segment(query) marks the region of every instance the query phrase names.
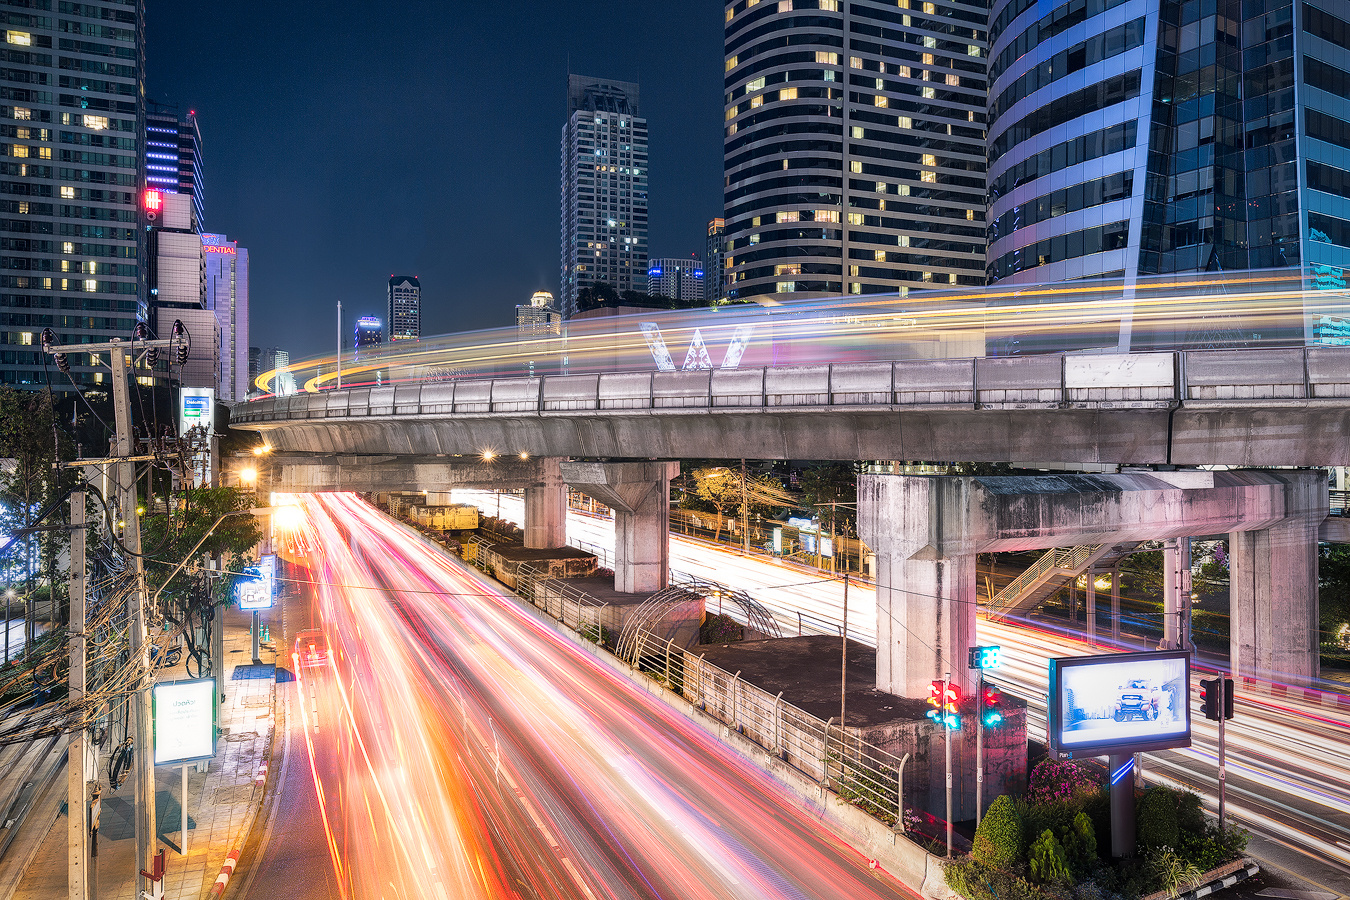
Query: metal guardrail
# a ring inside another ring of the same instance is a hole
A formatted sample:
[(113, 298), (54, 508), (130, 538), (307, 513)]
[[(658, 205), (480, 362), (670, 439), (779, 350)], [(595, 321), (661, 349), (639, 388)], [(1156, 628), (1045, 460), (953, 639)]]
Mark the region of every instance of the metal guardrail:
[(883, 822), (906, 830), (903, 773), (907, 760), (863, 739), (857, 731), (842, 727), (833, 717), (826, 722), (783, 700), (741, 680), (738, 673), (729, 673), (667, 639), (639, 631), (633, 667), (664, 685), (814, 781)]
[(1270, 405), (1315, 402), (1350, 404), (1350, 347), (1311, 347), (1145, 352), (1122, 354), (1061, 354), (816, 365), (671, 372), (646, 371), (429, 381), (308, 392), (253, 401), (235, 406), (230, 419), (236, 425), (294, 420), (435, 415), (636, 413), (657, 410), (686, 415), (691, 410), (862, 408), (885, 406), (979, 409), (1086, 409), (1171, 408), (1179, 406)]
[(1072, 574), (1077, 572), (1090, 558), (1100, 550), (1102, 545), (1083, 545), (1070, 548), (1053, 548), (1045, 553), (1030, 567), (995, 595), (989, 602), (987, 607), (990, 617), (996, 617), (1022, 600), (1028, 592), (1035, 589), (1044, 582), (1049, 574), (1056, 571)]

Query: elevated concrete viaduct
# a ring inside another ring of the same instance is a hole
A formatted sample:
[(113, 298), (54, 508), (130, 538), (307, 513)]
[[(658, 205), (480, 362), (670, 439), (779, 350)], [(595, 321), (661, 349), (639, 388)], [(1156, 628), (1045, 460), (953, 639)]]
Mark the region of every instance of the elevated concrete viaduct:
[[(1234, 674), (1300, 684), (1318, 675), (1317, 528), (1328, 512), (1324, 474), (1316, 471), (1191, 471), (1098, 476), (964, 477), (860, 476), (858, 530), (877, 556), (877, 688), (908, 697), (926, 696), (930, 682), (946, 675), (967, 682), (966, 657), (975, 635), (977, 600), (975, 557), (979, 553), (1229, 533), (1231, 552), (1231, 662)], [(1187, 610), (1173, 598), (1166, 612), (1179, 620), (1173, 633), (1185, 635)]]
[(528, 458), (502, 457), (486, 460), (480, 457), (405, 458), (390, 456), (299, 456), (282, 454), (268, 460), (260, 476), (262, 489), (295, 493), (342, 490), (365, 492), (442, 492), (460, 488), (523, 491), (525, 504), (524, 547), (542, 549), (566, 546), (567, 493), (569, 486), (612, 508), (615, 513), (615, 590), (626, 593), (654, 592), (669, 584), (669, 484), (679, 471), (679, 462), (567, 462), (555, 457)]

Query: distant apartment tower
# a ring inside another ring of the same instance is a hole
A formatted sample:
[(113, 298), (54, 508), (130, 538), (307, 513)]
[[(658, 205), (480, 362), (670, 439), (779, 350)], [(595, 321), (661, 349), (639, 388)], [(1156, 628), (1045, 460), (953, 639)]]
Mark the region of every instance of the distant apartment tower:
[(244, 400), (251, 389), (248, 378), (249, 302), (249, 250), (219, 234), (202, 234), (201, 241), (206, 273), (206, 305), (216, 316), (220, 334), (220, 376), (217, 396), (222, 402), (231, 403)]
[(382, 321), (377, 317), (365, 316), (357, 319), (355, 325), (354, 342), (353, 346), (359, 356), (361, 350), (380, 346), (382, 342)]
[(554, 307), (554, 297), (549, 291), (537, 291), (532, 295), (528, 304), (516, 306), (518, 337), (524, 337), (561, 333), (562, 314)]
[(988, 278), (992, 282), (1052, 282), (1103, 275), (1116, 277), (1309, 265), (1312, 273), (1333, 265), (1338, 283), (1350, 261), (1350, 11), (1342, 0), (1270, 0), (1258, 3), (1215, 0), (1204, 13), (1193, 0), (1097, 0), (1060, 6), (1016, 0), (993, 0), (990, 17)]
[(979, 285), (984, 281), (984, 157), (986, 7), (975, 0), (817, 0), (756, 3), (739, 0), (725, 5), (725, 206), (727, 295), (764, 303), (823, 295), (892, 293), (943, 285)]
[(681, 301), (700, 303), (705, 301), (705, 274), (702, 261), (696, 258), (659, 258), (649, 260), (647, 293), (654, 296), (662, 296)]
[[(50, 326), (61, 344), (104, 342), (113, 337), (128, 338), (138, 321), (148, 318), (144, 222), (140, 205), (144, 168), (140, 141), (144, 106), (144, 2), (93, 1), (60, 5), (49, 2), (7, 3), (4, 15), (4, 71), (0, 86), (0, 228), (0, 383), (29, 388), (45, 385), (51, 361), (41, 353), (40, 331)], [(72, 354), (70, 380), (58, 373), (49, 379), (56, 390), (101, 383), (109, 376), (105, 365), (91, 366), (88, 354)]]
[(390, 277), (388, 287), (388, 305), (387, 322), (389, 343), (407, 340), (418, 340), (421, 334), (420, 297), (420, 283), (416, 276), (395, 275)]
[(201, 137), (194, 109), (181, 116), (177, 105), (160, 103), (147, 100), (145, 153), (146, 185), (164, 190), (192, 195), (199, 230), (204, 228), (204, 190)]
[(711, 220), (708, 225), (704, 269), (705, 276), (703, 281), (704, 299), (710, 305), (714, 305), (725, 300), (724, 277), (725, 233), (725, 220), (719, 217)]
[(251, 345), (248, 349), (249, 359), (249, 391), (255, 390), (255, 380), (262, 370), (260, 368), (262, 349)]
[(648, 206), (648, 133), (646, 119), (640, 116), (638, 84), (571, 75), (569, 79), (568, 119), (561, 132), (561, 313), (566, 320), (577, 312), (577, 291), (587, 284), (606, 283), (621, 291), (642, 289), (647, 272)]

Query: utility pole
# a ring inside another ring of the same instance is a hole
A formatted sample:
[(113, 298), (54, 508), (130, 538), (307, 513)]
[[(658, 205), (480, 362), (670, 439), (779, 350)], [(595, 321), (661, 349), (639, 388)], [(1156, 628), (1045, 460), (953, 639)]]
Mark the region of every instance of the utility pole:
[(741, 509), (743, 544), (743, 552), (747, 557), (749, 553), (748, 510), (748, 485), (746, 479), (746, 460), (741, 458)]
[(145, 874), (154, 870), (154, 848), (157, 840), (150, 684), (150, 647), (147, 628), (144, 562), (141, 551), (134, 438), (132, 427), (128, 369), (134, 360), (130, 352), (176, 348), (178, 364), (183, 365), (190, 351), (190, 336), (180, 322), (174, 321), (173, 338), (125, 342), (116, 337), (105, 343), (56, 346), (54, 333), (46, 328), (41, 335), (43, 350), (55, 358), (58, 368), (68, 372), (67, 353), (107, 353), (111, 370), (116, 431), (113, 454), (123, 527), (122, 542), (135, 568), (135, 584), (128, 597), (129, 643), (134, 686), (127, 699), (133, 731), (132, 770), (135, 776), (137, 897), (162, 897), (162, 882)]
[[(133, 555), (136, 577), (135, 586), (128, 599), (130, 626), (130, 665), (135, 669), (134, 688), (128, 699), (134, 727), (132, 765), (135, 776), (137, 866), (138, 878), (137, 897), (144, 893), (154, 897), (158, 886), (141, 873), (152, 870), (155, 844), (157, 840), (150, 684), (150, 651), (146, 621), (144, 563), (141, 548), (137, 495), (136, 463), (122, 460), (118, 465), (117, 485), (120, 494), (123, 525), (123, 545)], [(118, 339), (110, 342), (117, 456), (123, 460), (134, 455), (128, 376), (128, 366), (131, 361)]]
[[(68, 778), (68, 900), (88, 900), (90, 877), (88, 781), (85, 770), (89, 739), (88, 726), (82, 719), (69, 735), (67, 772)], [(70, 705), (78, 710), (84, 698), (86, 686), (86, 570), (85, 491), (72, 492), (70, 499), (71, 542), (70, 546), (69, 595), (70, 610), (69, 633), (69, 674), (68, 689)]]

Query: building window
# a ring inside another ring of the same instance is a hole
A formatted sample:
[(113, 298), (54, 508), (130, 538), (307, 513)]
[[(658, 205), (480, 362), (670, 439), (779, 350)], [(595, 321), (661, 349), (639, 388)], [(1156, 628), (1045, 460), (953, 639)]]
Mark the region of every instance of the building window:
[(921, 90), (922, 98), (927, 99), (935, 99), (935, 89), (931, 87), (923, 87)]
[(6, 31), (6, 39), (7, 43), (23, 46), (32, 46), (32, 38), (30, 33), (17, 31)]
[(818, 8), (823, 11), (839, 12), (839, 4), (838, 0), (819, 0)]
[(778, 0), (778, 7), (777, 11), (780, 13), (785, 13), (793, 11), (793, 5), (792, 0)]
[(13, 118), (17, 120), (32, 120), (32, 112), (30, 109), (19, 107), (15, 107), (13, 111)]
[(776, 221), (779, 223), (787, 223), (800, 221), (799, 211), (791, 210), (793, 211), (781, 211), (777, 213)]
[(73, 243), (71, 242), (63, 242), (62, 248), (62, 252), (66, 254), (74, 254)]
[(851, 282), (849, 288), (849, 292), (853, 294), (861, 294), (861, 284), (857, 282)]
[(84, 290), (87, 292), (96, 292), (98, 283), (95, 279), (85, 279), (83, 282)]
[(882, 95), (876, 95), (874, 98), (874, 106), (881, 108), (888, 108), (888, 98)]
[(72, 187), (63, 185), (60, 189), (60, 196), (64, 199), (75, 199), (75, 189)]
[(749, 93), (755, 92), (763, 89), (765, 85), (765, 77), (762, 76), (747, 83), (746, 90)]
[(109, 118), (105, 116), (91, 115), (83, 115), (83, 122), (84, 127), (97, 130), (104, 130), (110, 127)]
[(814, 214), (814, 220), (817, 222), (824, 222), (839, 223), (839, 212), (836, 210), (816, 210)]
[(853, 225), (863, 225), (863, 213), (848, 213), (848, 224)]
[(795, 281), (781, 281), (777, 283), (777, 293), (791, 293), (796, 291)]
[(794, 100), (798, 98), (798, 90), (795, 86), (791, 88), (786, 88), (779, 91), (779, 100)]
[(738, 56), (732, 56), (726, 60), (725, 66), (725, 70), (729, 72), (732, 69), (738, 65)]
[(839, 60), (839, 56), (837, 52), (819, 51), (815, 51), (815, 62), (819, 64), (833, 65), (837, 65)]
[(793, 264), (780, 264), (775, 266), (775, 276), (792, 275), (801, 275), (801, 263), (795, 263)]
[(850, 57), (850, 68), (861, 69), (863, 66), (861, 58), (857, 57)]
[(874, 253), (874, 260), (877, 262), (886, 262), (886, 251), (882, 250), (875, 250)]
[(887, 183), (882, 181), (877, 181), (875, 187), (876, 193), (883, 193), (883, 194), (887, 192)]
[(861, 140), (864, 136), (864, 129), (859, 126), (851, 126), (851, 135), (853, 139)]
[(764, 97), (762, 94), (758, 94), (750, 99), (750, 108), (757, 108), (762, 106), (764, 101)]
[(850, 162), (850, 171), (854, 173), (862, 173), (862, 165), (861, 161), (854, 160)]

